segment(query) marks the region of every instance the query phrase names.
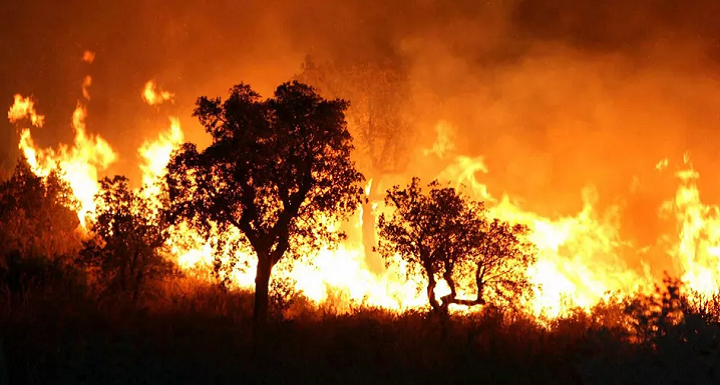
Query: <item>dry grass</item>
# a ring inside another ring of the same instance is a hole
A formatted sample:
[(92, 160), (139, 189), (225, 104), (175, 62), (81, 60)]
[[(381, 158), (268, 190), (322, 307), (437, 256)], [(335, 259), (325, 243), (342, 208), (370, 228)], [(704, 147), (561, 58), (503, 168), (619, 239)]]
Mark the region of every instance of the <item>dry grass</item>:
[(669, 332), (656, 337), (652, 346), (630, 342), (630, 331), (619, 321), (628, 316), (620, 303), (601, 306), (590, 316), (581, 312), (545, 327), (521, 315), (489, 309), (482, 313), (452, 318), (446, 326), (422, 312), (398, 314), (375, 308), (359, 307), (342, 315), (299, 299), (271, 321), (262, 345), (254, 344), (251, 331), (252, 292), (231, 292), (185, 280), (166, 283), (166, 295), (142, 304), (100, 301), (87, 291), (67, 289), (67, 285), (32, 286), (21, 295), (5, 290), (0, 298), (0, 384), (235, 384), (330, 383), (353, 384), (382, 383), (596, 384), (617, 383), (717, 383), (720, 358), (716, 342), (720, 336), (716, 320), (707, 314), (717, 308), (717, 301), (692, 309), (686, 309), (686, 321), (668, 328)]

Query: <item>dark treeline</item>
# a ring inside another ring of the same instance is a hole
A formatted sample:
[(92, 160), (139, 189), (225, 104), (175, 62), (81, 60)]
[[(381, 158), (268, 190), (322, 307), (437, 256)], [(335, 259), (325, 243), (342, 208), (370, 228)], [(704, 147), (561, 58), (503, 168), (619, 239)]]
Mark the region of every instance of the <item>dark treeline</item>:
[[(385, 202), (394, 212), (377, 220), (379, 238), (374, 250), (389, 263), (396, 254), (425, 279), (428, 309), (401, 313), (359, 305), (339, 313), (331, 299), (317, 306), (272, 273), (279, 261), (310, 255), (324, 244), (336, 245), (346, 237), (316, 218), (346, 219), (367, 200), (362, 187), (365, 180), (350, 157), (355, 145), (346, 124), (347, 100), (322, 98), (314, 87), (295, 81), (280, 85), (273, 96), (264, 100), (248, 84), (233, 86), (227, 99), (199, 97), (194, 114), (212, 137), (211, 146), (201, 150), (191, 143), (183, 144), (172, 156), (160, 196), (150, 201), (121, 175), (102, 180), (96, 208), (82, 231), (77, 215), (79, 205), (58, 169), (46, 177), (37, 177), (23, 159), (0, 185), (0, 384), (97, 384), (392, 383), (550, 383), (554, 384), (659, 383), (717, 383), (720, 379), (720, 309), (716, 298), (689, 301), (680, 282), (669, 279), (651, 295), (609, 300), (586, 312), (578, 310), (558, 320), (540, 320), (525, 314), (520, 304), (533, 293), (524, 271), (535, 261), (534, 248), (525, 238), (526, 227), (487, 218), (484, 205), (434, 180), (424, 190), (418, 178), (386, 191)], [(168, 241), (173, 225), (184, 221), (210, 240), (218, 231), (236, 230), (244, 236), (235, 240), (219, 238), (214, 244), (217, 256), (211, 281), (186, 277), (169, 256)], [(258, 259), (254, 292), (231, 289), (230, 273), (241, 261), (231, 256), (250, 248)], [(437, 299), (433, 291), (440, 279), (447, 283), (451, 293)], [(480, 308), (468, 316), (449, 311), (452, 304)], [(231, 259), (219, 258), (230, 250)]]

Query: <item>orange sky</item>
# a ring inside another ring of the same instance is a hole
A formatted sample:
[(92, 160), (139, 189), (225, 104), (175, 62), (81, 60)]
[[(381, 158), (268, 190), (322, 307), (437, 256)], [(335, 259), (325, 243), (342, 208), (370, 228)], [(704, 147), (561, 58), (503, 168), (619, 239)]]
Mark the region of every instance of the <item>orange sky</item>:
[[(339, 63), (367, 63), (399, 69), (404, 87), (412, 91), (403, 108), (406, 115), (413, 116), (411, 141), (407, 147), (416, 151), (433, 143), (437, 120), (447, 121), (455, 130), (457, 153), (484, 157), (490, 171), (483, 179), (496, 197), (506, 192), (522, 201), (525, 207), (545, 215), (575, 213), (582, 205), (580, 190), (589, 183), (598, 189), (601, 206), (620, 202), (627, 206), (623, 220), (632, 237), (651, 239), (661, 225), (655, 220), (660, 202), (672, 196), (676, 183), (671, 174), (659, 175), (653, 165), (666, 156), (677, 166), (688, 150), (702, 176), (700, 184), (704, 200), (717, 203), (718, 184), (713, 175), (718, 165), (717, 144), (720, 38), (720, 4), (707, 0), (686, 4), (680, 1), (605, 1), (577, 0), (433, 1), (343, 2), (312, 0), (300, 3), (284, 1), (219, 1), (210, 6), (203, 2), (130, 1), (112, 5), (82, 0), (63, 2), (2, 2), (0, 48), (8, 54), (0, 65), (0, 93), (9, 107), (15, 93), (36, 95), (47, 124), (34, 135), (43, 146), (72, 140), (68, 117), (81, 93), (78, 85), (87, 73), (93, 77), (87, 130), (102, 134), (121, 156), (110, 171), (138, 179), (136, 148), (166, 126), (166, 114), (179, 115), (189, 140), (203, 140), (201, 129), (190, 115), (197, 95), (222, 96), (230, 86), (244, 80), (266, 96), (279, 83), (297, 74), (306, 55)], [(176, 94), (175, 103), (158, 111), (145, 105), (138, 95), (149, 78)], [(0, 123), (0, 158), (7, 169), (16, 157), (14, 128), (5, 122)], [(423, 166), (414, 160), (406, 165), (405, 175), (423, 175)], [(77, 60), (85, 49), (98, 53), (92, 65)]]

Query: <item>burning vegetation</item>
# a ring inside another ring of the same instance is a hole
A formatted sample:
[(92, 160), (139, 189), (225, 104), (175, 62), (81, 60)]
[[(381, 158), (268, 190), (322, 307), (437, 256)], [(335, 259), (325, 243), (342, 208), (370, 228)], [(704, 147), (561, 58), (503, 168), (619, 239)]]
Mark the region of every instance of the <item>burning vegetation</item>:
[[(108, 98), (93, 91), (109, 79), (83, 73), (64, 125), (41, 98), (13, 92), (7, 114), (16, 161), (0, 183), (0, 383), (285, 383), (300, 378), (313, 383), (411, 382), (416, 383), (660, 383), (669, 378), (692, 383), (717, 383), (720, 378), (720, 207), (700, 194), (702, 183), (692, 155), (682, 148), (669, 128), (644, 143), (635, 127), (609, 132), (594, 125), (685, 124), (702, 117), (674, 120), (679, 114), (661, 108), (671, 104), (651, 91), (676, 88), (688, 78), (668, 78), (662, 70), (634, 73), (627, 63), (646, 60), (624, 52), (625, 43), (667, 60), (666, 51), (615, 25), (580, 27), (570, 18), (542, 24), (530, 14), (550, 14), (553, 9), (522, 0), (511, 6), (486, 3), (488, 27), (463, 24), (453, 10), (433, 12), (434, 4), (419, 5), (408, 18), (422, 20), (427, 10), (439, 19), (416, 34), (404, 35), (405, 21), (367, 32), (361, 23), (347, 28), (370, 38), (357, 54), (343, 45), (348, 36), (322, 36), (326, 50), (301, 52), (270, 38), (293, 64), (290, 72), (269, 67), (256, 88), (229, 76), (212, 79), (231, 89), (226, 97), (201, 96), (188, 113), (188, 97), (215, 94), (186, 85), (181, 70), (175, 76), (128, 77), (137, 107), (133, 115), (156, 132), (133, 141), (94, 127), (94, 105), (107, 116)], [(293, 9), (252, 21), (273, 26), (277, 18), (294, 25), (298, 39), (314, 40), (318, 30), (292, 18)], [(104, 52), (84, 49), (73, 61), (89, 71), (104, 61)], [(158, 36), (181, 37), (189, 22), (172, 21)], [(635, 114), (627, 111), (641, 92), (654, 108)], [(349, 4), (345, 11), (375, 20), (381, 17)], [(498, 35), (482, 43), (462, 32), (494, 33)], [(577, 33), (577, 40), (562, 37), (580, 31), (606, 30), (612, 37)], [(631, 141), (642, 155), (622, 163)], [(538, 84), (555, 87), (537, 102)], [(615, 86), (609, 81), (634, 76), (637, 81)], [(192, 14), (193, 6), (180, 5), (171, 12)], [(524, 125), (544, 127), (542, 135), (524, 129)], [(663, 69), (686, 68), (671, 60)], [(67, 139), (47, 144), (52, 135)], [(478, 58), (464, 51), (480, 50)]]
[[(384, 194), (377, 193), (378, 179), (365, 180), (355, 165), (352, 127), (360, 127), (360, 148), (368, 149), (374, 177), (397, 180), (390, 171), (377, 169), (385, 160), (397, 164), (399, 158), (396, 146), (404, 124), (389, 120), (365, 103), (354, 108), (342, 99), (323, 99), (316, 88), (294, 81), (279, 86), (273, 98), (264, 99), (247, 85), (234, 86), (227, 100), (201, 97), (194, 113), (213, 140), (203, 151), (186, 142), (178, 117), (168, 116), (170, 128), (154, 140), (146, 140), (138, 150), (142, 175), (138, 188), (131, 188), (127, 178), (99, 179), (118, 158), (111, 145), (99, 135), (88, 135), (85, 123), (90, 84), (86, 80), (71, 122), (76, 134), (73, 144), (50, 148), (37, 147), (27, 123), (41, 130), (45, 121), (32, 98), (16, 95), (7, 117), (20, 131), (21, 165), (43, 180), (51, 177), (68, 185), (65, 194), (73, 198), (66, 206), (77, 213), (79, 238), (118, 236), (98, 231), (100, 217), (107, 221), (103, 226), (116, 226), (103, 214), (125, 208), (127, 214), (152, 223), (163, 236), (150, 247), (189, 276), (206, 278), (228, 288), (251, 287), (266, 293), (274, 267), (280, 262), (282, 278), (294, 281), (296, 290), (318, 304), (327, 300), (332, 291), (345, 297), (340, 306), (363, 304), (397, 310), (413, 309), (429, 304), (436, 310), (451, 305), (483, 305), (485, 289), (536, 317), (553, 319), (577, 307), (588, 310), (613, 294), (627, 296), (652, 290), (656, 281), (646, 259), (641, 270), (631, 268), (621, 259), (627, 248), (640, 247), (621, 238), (618, 219), (619, 207), (602, 216), (595, 211), (596, 192), (585, 190), (583, 211), (572, 217), (552, 219), (524, 210), (508, 196), (498, 199), (476, 177), (489, 171), (482, 158), (457, 155), (451, 127), (439, 121), (434, 144), (422, 153), (427, 159), (456, 157), (435, 175), (429, 195), (422, 193), (417, 178), (404, 190), (395, 185)], [(658, 207), (662, 215), (678, 219), (678, 241), (663, 237), (679, 270), (673, 271), (694, 292), (704, 296), (717, 295), (714, 236), (711, 225), (716, 209), (701, 202), (695, 182), (698, 177), (687, 156), (677, 175), (681, 183), (675, 198)], [(149, 105), (156, 106), (175, 97), (170, 91), (160, 91), (154, 81), (147, 81), (139, 96)], [(303, 73), (317, 74), (318, 68), (306, 63)], [(382, 270), (372, 265), (378, 256), (386, 262)], [(668, 166), (664, 159), (655, 167), (662, 173)], [(501, 286), (485, 286), (484, 276)], [(373, 134), (374, 130), (389, 133), (387, 137)], [(263, 314), (267, 305), (260, 303), (258, 313)]]

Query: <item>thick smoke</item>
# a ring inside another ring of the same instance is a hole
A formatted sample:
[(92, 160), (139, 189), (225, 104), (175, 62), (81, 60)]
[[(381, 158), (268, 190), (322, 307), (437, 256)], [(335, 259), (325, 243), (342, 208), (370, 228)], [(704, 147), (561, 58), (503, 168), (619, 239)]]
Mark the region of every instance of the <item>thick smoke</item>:
[[(139, 95), (146, 80), (153, 79), (178, 95), (171, 112), (180, 115), (190, 141), (205, 140), (199, 127), (189, 114), (198, 95), (221, 96), (233, 84), (245, 81), (267, 96), (277, 84), (298, 74), (307, 55), (320, 62), (361, 63), (371, 68), (393, 68), (402, 74), (402, 89), (411, 91), (404, 98), (402, 115), (413, 117), (404, 176), (432, 174), (414, 155), (435, 142), (435, 126), (441, 119), (454, 129), (455, 152), (471, 156), (483, 155), (490, 173), (478, 176), (496, 197), (506, 192), (523, 202), (523, 206), (546, 215), (574, 213), (582, 206), (581, 189), (590, 184), (597, 188), (601, 207), (612, 204), (625, 205), (625, 232), (642, 243), (651, 242), (662, 224), (656, 218), (661, 200), (671, 198), (675, 182), (671, 172), (661, 174), (653, 168), (661, 158), (670, 158), (670, 171), (681, 165), (683, 153), (689, 152), (700, 174), (705, 199), (712, 202), (719, 187), (713, 177), (717, 168), (718, 64), (720, 57), (720, 4), (711, 0), (690, 2), (663, 0), (622, 1), (564, 0), (471, 1), (399, 0), (380, 2), (312, 0), (306, 1), (131, 1), (115, 4), (77, 0), (63, 2), (45, 0), (27, 4), (3, 1), (0, 46), (4, 53), (0, 91), (9, 106), (13, 93), (34, 94), (47, 118), (45, 131), (36, 135), (48, 146), (71, 138), (69, 116), (80, 93), (81, 79), (89, 72), (93, 77), (88, 125), (114, 145), (122, 157), (114, 171), (137, 179), (135, 148), (163, 127), (163, 115), (143, 105)], [(14, 128), (4, 122), (0, 128), (2, 166), (9, 167), (16, 158)], [(78, 60), (85, 49), (98, 52), (92, 66)]]

